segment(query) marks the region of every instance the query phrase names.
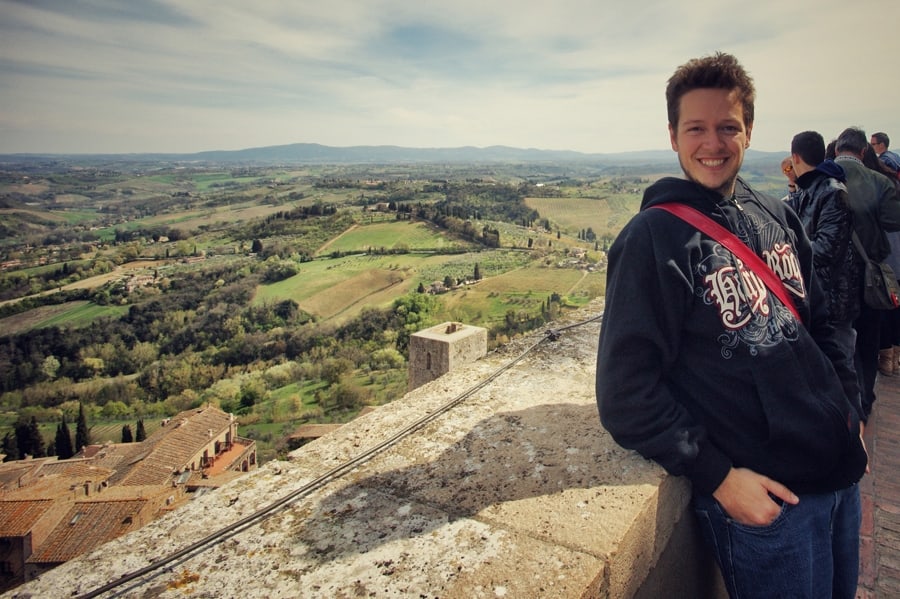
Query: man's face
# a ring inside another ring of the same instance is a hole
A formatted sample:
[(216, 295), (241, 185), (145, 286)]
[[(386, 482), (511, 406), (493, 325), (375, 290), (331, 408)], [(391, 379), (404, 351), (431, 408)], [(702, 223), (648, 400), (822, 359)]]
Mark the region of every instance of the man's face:
[(879, 154), (883, 153), (884, 149), (881, 145), (875, 138), (871, 138), (870, 140), (870, 144), (873, 148), (876, 153)]
[(678, 154), (680, 164), (687, 178), (710, 189), (720, 192), (724, 197), (733, 194), (735, 179), (741, 167), (744, 153), (750, 142), (751, 128), (744, 125), (742, 104), (738, 101), (736, 91), (721, 89), (695, 89), (681, 97), (679, 122), (676, 129), (669, 127), (672, 147)]

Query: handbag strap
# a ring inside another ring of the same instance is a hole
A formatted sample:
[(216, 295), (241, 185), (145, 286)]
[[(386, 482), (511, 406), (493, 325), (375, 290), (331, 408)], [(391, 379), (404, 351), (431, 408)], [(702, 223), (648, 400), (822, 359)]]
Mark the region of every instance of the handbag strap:
[(678, 217), (719, 242), (743, 262), (762, 279), (765, 284), (792, 313), (802, 323), (802, 319), (783, 282), (764, 261), (734, 234), (694, 208), (677, 202), (666, 202), (651, 207), (664, 210)]
[(851, 238), (859, 254), (863, 259), (864, 261), (868, 262), (869, 260), (867, 253), (864, 248), (854, 228), (851, 231)]

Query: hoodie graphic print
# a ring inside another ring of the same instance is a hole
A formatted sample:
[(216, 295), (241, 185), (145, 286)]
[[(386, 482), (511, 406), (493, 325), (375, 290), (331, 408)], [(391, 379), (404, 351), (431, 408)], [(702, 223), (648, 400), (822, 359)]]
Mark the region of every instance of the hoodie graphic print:
[[(789, 310), (770, 297), (771, 293), (758, 273), (753, 270), (721, 244), (717, 242), (711, 254), (699, 261), (695, 271), (695, 280), (703, 283), (696, 291), (706, 304), (715, 306), (718, 310), (724, 332), (719, 336), (723, 357), (730, 357), (735, 346), (743, 341), (754, 355), (759, 346), (769, 346), (782, 342), (786, 337), (794, 339), (798, 330)], [(782, 241), (765, 241), (775, 233), (773, 223), (761, 226), (756, 217), (747, 214), (742, 221), (743, 242), (753, 238), (759, 239), (763, 247), (762, 256), (768, 266), (785, 285), (791, 294), (802, 300), (806, 295), (799, 261), (791, 245)]]

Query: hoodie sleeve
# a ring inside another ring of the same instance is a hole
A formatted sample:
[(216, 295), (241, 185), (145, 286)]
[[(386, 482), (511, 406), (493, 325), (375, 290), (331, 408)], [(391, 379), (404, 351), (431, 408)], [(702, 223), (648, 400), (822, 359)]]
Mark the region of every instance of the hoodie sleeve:
[(671, 474), (689, 476), (698, 492), (710, 493), (716, 489), (732, 466), (730, 460), (709, 441), (705, 431), (676, 399), (676, 391), (668, 381), (667, 372), (674, 367), (679, 351), (682, 328), (693, 302), (690, 272), (682, 272), (671, 254), (675, 246), (661, 241), (663, 229), (651, 226), (652, 221), (669, 217), (660, 211), (649, 210), (638, 214), (620, 234), (610, 250), (603, 326), (601, 330), (596, 373), (596, 392), (601, 422), (619, 444), (657, 462)]

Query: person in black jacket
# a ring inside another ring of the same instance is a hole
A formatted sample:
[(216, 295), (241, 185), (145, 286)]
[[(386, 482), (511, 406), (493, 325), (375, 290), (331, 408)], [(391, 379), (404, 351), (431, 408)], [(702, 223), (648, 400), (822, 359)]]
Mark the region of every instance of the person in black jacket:
[[(849, 207), (845, 173), (841, 166), (825, 158), (826, 148), (823, 136), (815, 131), (805, 131), (795, 135), (791, 142), (791, 158), (799, 192), (787, 201), (801, 219), (812, 246), (814, 268), (827, 298), (829, 320), (835, 329), (844, 352), (843, 357), (845, 368), (855, 371), (854, 358), (856, 342), (856, 333), (853, 324), (860, 312), (861, 297), (859, 291), (862, 279), (864, 265), (851, 240), (853, 229), (852, 213)], [(860, 393), (858, 382), (846, 389), (848, 396), (854, 399), (861, 418), (866, 419), (859, 402)]]
[[(647, 188), (638, 214), (626, 225), (610, 249), (605, 309), (597, 359), (596, 390), (601, 422), (619, 444), (659, 463), (671, 474), (687, 476), (693, 485), (693, 507), (732, 597), (854, 597), (857, 585), (860, 503), (857, 483), (868, 465), (857, 412), (846, 390), (852, 388), (855, 374), (841, 359), (842, 347), (828, 318), (828, 305), (813, 268), (813, 249), (798, 216), (786, 203), (756, 192), (738, 176), (753, 127), (755, 93), (751, 78), (732, 55), (719, 53), (682, 64), (669, 80), (666, 92), (670, 138), (686, 179), (664, 178)], [(791, 306), (782, 303), (757, 274), (716, 240), (655, 205), (675, 202), (693, 207), (733, 233), (769, 265), (787, 289)]]

